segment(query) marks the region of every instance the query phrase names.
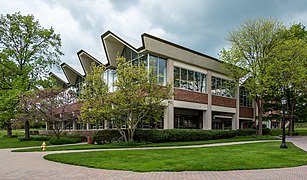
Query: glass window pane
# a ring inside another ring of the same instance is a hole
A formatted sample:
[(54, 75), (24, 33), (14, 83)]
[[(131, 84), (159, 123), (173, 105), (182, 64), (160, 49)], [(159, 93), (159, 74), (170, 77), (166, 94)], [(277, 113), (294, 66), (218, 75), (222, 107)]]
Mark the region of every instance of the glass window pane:
[(201, 73), (201, 82), (200, 80), (201, 86), (201, 92), (206, 92), (206, 75)]
[(216, 79), (217, 78), (213, 77), (211, 79), (211, 85), (212, 83), (211, 88), (211, 93), (214, 95), (216, 95)]
[(165, 84), (166, 82), (166, 60), (165, 60), (161, 58), (159, 58), (159, 69), (158, 67), (159, 71), (158, 74), (159, 82), (158, 80), (159, 84)]
[(174, 67), (174, 87), (180, 87), (180, 68), (178, 67)]
[(186, 89), (188, 89), (187, 84), (187, 70), (182, 68), (181, 69), (181, 88)]
[(195, 85), (194, 76), (194, 71), (190, 71), (189, 69), (188, 74), (188, 89), (190, 90), (194, 90), (194, 83)]
[(156, 75), (157, 77), (157, 73), (158, 68), (157, 64), (158, 66), (158, 61), (157, 57), (153, 56), (150, 55), (149, 58), (149, 65), (152, 70), (152, 73)]
[(197, 72), (195, 72), (195, 86), (194, 91), (200, 91), (201, 89), (201, 81), (200, 83), (201, 77), (201, 73)]

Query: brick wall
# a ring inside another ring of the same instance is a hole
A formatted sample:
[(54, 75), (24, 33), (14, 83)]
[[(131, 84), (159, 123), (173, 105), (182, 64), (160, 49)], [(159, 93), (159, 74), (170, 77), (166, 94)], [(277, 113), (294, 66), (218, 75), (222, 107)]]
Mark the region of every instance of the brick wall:
[(196, 92), (188, 91), (190, 90), (176, 89), (175, 87), (174, 92), (174, 99), (177, 100), (190, 102), (199, 103), (207, 104), (208, 102), (208, 94)]
[(229, 107), (236, 108), (236, 99), (230, 98), (225, 97), (217, 96), (212, 95), (212, 105), (215, 105)]
[(239, 112), (240, 117), (249, 118), (253, 118), (253, 112), (254, 108), (246, 107), (240, 107)]

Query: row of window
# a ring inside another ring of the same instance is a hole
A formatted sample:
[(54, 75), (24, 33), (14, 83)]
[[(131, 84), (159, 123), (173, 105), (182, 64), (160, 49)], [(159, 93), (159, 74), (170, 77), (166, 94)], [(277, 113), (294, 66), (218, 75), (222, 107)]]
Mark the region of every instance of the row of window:
[(212, 82), (211, 91), (213, 95), (228, 97), (235, 97), (235, 94), (234, 85), (232, 85), (230, 81), (216, 77), (212, 77), (211, 84)]
[(202, 73), (175, 66), (174, 69), (174, 87), (178, 87), (180, 88), (198, 92), (206, 92), (206, 75)]
[(240, 106), (248, 107), (252, 107), (252, 100), (249, 96), (248, 92), (243, 88), (240, 88)]
[(116, 71), (112, 69), (108, 69), (110, 70), (106, 70), (103, 75), (104, 80), (108, 86), (108, 91), (111, 92), (115, 92), (116, 88), (114, 85), (114, 81), (115, 82), (117, 78), (116, 75)]
[(125, 47), (123, 51), (122, 56), (126, 58), (127, 60), (131, 61), (133, 65), (138, 65), (141, 63), (145, 65), (148, 69), (148, 70), (152, 68), (153, 72), (157, 77), (158, 84), (164, 85), (166, 84), (167, 70), (166, 60), (163, 58), (155, 56), (149, 54), (143, 55), (145, 54), (137, 54), (132, 50), (126, 47)]

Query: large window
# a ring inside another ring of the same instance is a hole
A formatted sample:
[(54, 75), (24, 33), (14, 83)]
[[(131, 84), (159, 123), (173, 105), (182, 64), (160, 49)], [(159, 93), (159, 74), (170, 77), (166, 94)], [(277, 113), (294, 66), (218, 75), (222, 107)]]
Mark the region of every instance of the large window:
[(125, 47), (122, 53), (122, 56), (126, 58), (128, 60), (134, 65), (138, 65), (141, 63), (148, 67), (148, 71), (151, 67), (153, 71), (153, 73), (157, 76), (157, 80), (158, 84), (164, 85), (166, 84), (167, 74), (167, 66), (166, 59), (156, 56), (148, 54), (138, 54), (134, 51), (127, 47)]
[(206, 92), (206, 75), (202, 73), (175, 66), (174, 69), (174, 87), (179, 87), (177, 88), (185, 89), (193, 91), (202, 92)]
[(211, 91), (213, 95), (228, 97), (235, 97), (235, 93), (233, 83), (232, 85), (231, 81), (230, 81), (216, 77), (212, 77), (212, 89)]
[(110, 70), (106, 70), (104, 73), (103, 77), (108, 86), (109, 93), (110, 92), (114, 92), (116, 89), (115, 85), (114, 87), (114, 82), (115, 82), (117, 78), (116, 77), (116, 71), (112, 69), (108, 69)]
[(76, 81), (75, 85), (76, 91), (76, 95), (79, 96), (81, 94), (83, 79), (84, 81), (83, 77), (79, 76), (78, 75)]
[(240, 106), (248, 107), (252, 107), (252, 100), (245, 88), (241, 87), (240, 90)]

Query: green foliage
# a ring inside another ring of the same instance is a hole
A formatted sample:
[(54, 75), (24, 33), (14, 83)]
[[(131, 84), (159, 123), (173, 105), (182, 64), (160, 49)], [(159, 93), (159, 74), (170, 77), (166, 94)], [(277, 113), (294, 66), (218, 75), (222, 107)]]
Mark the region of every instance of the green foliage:
[[(5, 124), (10, 124), (11, 119), (16, 119), (16, 115), (20, 112), (18, 105), (20, 94), (36, 88), (39, 86), (45, 86), (46, 84), (48, 73), (51, 68), (60, 64), (60, 56), (64, 54), (60, 51), (61, 43), (60, 35), (55, 33), (53, 28), (46, 29), (42, 27), (37, 20), (35, 20), (33, 15), (28, 15), (24, 16), (19, 13), (15, 13), (13, 14), (1, 15), (0, 20), (0, 70), (1, 74), (0, 83), (0, 121)], [(26, 135), (30, 133), (27, 132)]]
[(52, 144), (54, 145), (67, 144), (78, 143), (82, 142), (82, 139), (81, 138), (77, 138), (61, 137), (51, 137), (49, 141), (51, 145)]
[(32, 136), (29, 138), (20, 137), (18, 138), (19, 140), (20, 141), (49, 141), (51, 138), (51, 136)]
[(274, 63), (273, 67), (270, 61), (272, 56), (276, 55), (277, 50), (282, 41), (281, 37), (285, 30), (285, 26), (280, 22), (274, 19), (267, 19), (260, 18), (256, 19), (249, 19), (237, 29), (229, 33), (227, 40), (231, 43), (230, 49), (223, 49), (220, 53), (220, 59), (226, 62), (223, 65), (230, 78), (238, 81), (237, 85), (246, 89), (250, 96), (256, 103), (258, 111), (259, 129), (259, 134), (262, 135), (262, 119), (264, 107), (264, 97), (272, 88), (271, 84), (274, 83), (274, 79), (268, 77), (267, 73), (270, 71), (270, 67), (275, 68), (274, 66), (280, 67), (279, 64)]
[[(85, 85), (81, 94), (81, 101), (83, 104), (81, 111), (81, 119), (84, 121), (94, 121), (100, 119), (104, 120), (108, 122), (112, 122), (113, 127), (117, 128), (123, 138), (127, 141), (133, 141), (134, 132), (139, 122), (149, 120), (159, 120), (163, 117), (164, 107), (168, 105), (167, 99), (171, 98), (171, 87), (168, 83), (166, 86), (158, 85), (157, 78), (154, 74), (152, 69), (148, 70), (146, 66), (142, 64), (138, 65), (134, 65), (130, 62), (128, 62), (123, 58), (117, 58), (116, 75), (117, 79), (113, 84), (116, 88), (116, 92), (108, 92), (108, 86), (101, 77), (105, 71), (105, 67), (101, 65), (97, 66), (93, 64), (92, 69), (85, 79)], [(122, 128), (122, 127), (126, 127), (127, 131)]]
[[(191, 141), (195, 141), (210, 140), (219, 139), (232, 138), (238, 136), (245, 136), (254, 135), (257, 131), (253, 129), (240, 129), (235, 131), (231, 130), (230, 131), (214, 130), (209, 131), (205, 130), (187, 129), (167, 129), (163, 130), (151, 129), (146, 130), (138, 129), (135, 132), (134, 140), (138, 142), (170, 142)], [(119, 142), (123, 140), (122, 135), (118, 131), (114, 130), (104, 130), (96, 132), (93, 136), (93, 140), (99, 144), (106, 143)]]

